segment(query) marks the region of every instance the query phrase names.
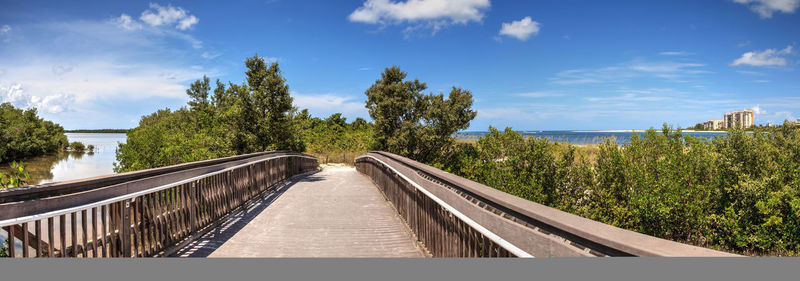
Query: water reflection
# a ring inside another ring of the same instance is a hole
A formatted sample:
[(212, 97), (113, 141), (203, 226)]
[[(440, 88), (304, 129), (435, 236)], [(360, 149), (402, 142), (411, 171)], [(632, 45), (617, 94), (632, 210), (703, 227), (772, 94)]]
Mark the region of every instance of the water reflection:
[[(27, 170), (31, 178), (27, 181), (29, 185), (78, 179), (103, 175), (113, 174), (113, 164), (115, 160), (115, 153), (118, 142), (125, 142), (126, 138), (124, 134), (66, 133), (69, 141), (80, 141), (87, 145), (91, 144), (95, 146), (95, 151), (91, 153), (66, 152), (62, 151), (54, 154), (36, 157), (22, 160), (27, 164)], [(6, 172), (10, 169), (9, 164), (1, 164), (0, 171)]]

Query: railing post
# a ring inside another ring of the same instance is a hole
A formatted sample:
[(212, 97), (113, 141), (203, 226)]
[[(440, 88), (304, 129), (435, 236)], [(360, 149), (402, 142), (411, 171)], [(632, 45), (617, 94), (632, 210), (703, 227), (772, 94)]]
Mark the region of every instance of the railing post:
[(189, 215), (190, 233), (196, 231), (197, 222), (196, 215), (197, 209), (197, 180), (191, 183), (189, 190), (189, 198), (190, 202), (189, 207)]
[(131, 203), (136, 199), (129, 199), (122, 202), (122, 216), (121, 247), (121, 251), (122, 257), (132, 257), (131, 224)]

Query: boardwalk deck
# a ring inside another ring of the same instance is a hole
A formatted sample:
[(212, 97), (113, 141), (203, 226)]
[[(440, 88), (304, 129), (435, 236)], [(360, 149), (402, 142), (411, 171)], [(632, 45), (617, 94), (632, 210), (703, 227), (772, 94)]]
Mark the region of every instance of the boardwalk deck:
[(294, 180), (248, 210), (247, 214), (239, 214), (181, 250), (175, 255), (187, 257), (373, 257), (424, 257), (422, 250), (394, 210), (368, 178), (352, 168), (330, 168), (317, 173)]

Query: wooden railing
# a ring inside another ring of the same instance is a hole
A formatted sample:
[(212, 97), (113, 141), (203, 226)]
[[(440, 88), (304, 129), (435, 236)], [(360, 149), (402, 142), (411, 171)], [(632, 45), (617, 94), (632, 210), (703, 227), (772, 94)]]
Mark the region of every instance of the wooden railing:
[[(317, 158), (302, 154), (287, 152), (270, 152), (228, 158), (224, 161), (213, 160), (79, 181), (53, 185), (14, 189), (0, 193), (0, 225), (9, 237), (8, 254), (12, 257), (137, 257), (160, 256), (195, 237), (250, 201), (274, 188), (276, 184), (294, 175), (317, 170)], [(15, 241), (21, 241), (22, 249), (17, 249)]]
[(355, 159), (357, 170), (370, 177), (432, 256), (437, 257), (539, 257), (646, 256), (737, 256), (732, 254), (666, 240), (626, 230), (581, 217), (523, 199), (400, 156), (384, 152), (369, 152)]

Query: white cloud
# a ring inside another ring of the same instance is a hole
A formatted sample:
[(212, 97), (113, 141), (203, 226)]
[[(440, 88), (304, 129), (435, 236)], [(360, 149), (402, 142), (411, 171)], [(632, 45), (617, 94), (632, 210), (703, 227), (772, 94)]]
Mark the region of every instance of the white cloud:
[[(189, 82), (199, 78), (205, 74), (212, 76), (216, 74), (213, 70), (203, 72), (189, 68), (173, 67), (147, 63), (125, 63), (109, 61), (103, 58), (86, 58), (79, 62), (74, 62), (68, 67), (58, 65), (54, 66), (48, 63), (49, 58), (23, 65), (10, 67), (9, 75), (4, 75), (0, 80), (0, 84), (24, 86), (26, 95), (31, 97), (35, 103), (46, 102), (52, 93), (68, 93), (78, 102), (84, 102), (103, 99), (123, 98), (137, 100), (157, 97), (179, 99), (184, 98), (186, 86)], [(9, 95), (10, 99), (19, 95)]]
[(53, 65), (52, 69), (53, 73), (57, 75), (61, 75), (65, 73), (69, 72), (73, 69), (72, 68), (71, 66), (66, 66), (60, 65), (56, 64), (58, 65)]
[(190, 15), (187, 11), (180, 7), (174, 7), (170, 5), (165, 7), (154, 3), (150, 3), (150, 9), (144, 11), (140, 16), (140, 20), (149, 25), (155, 27), (165, 25), (171, 25), (175, 24), (175, 27), (180, 30), (186, 30), (199, 22), (199, 19), (193, 15)]
[(741, 57), (735, 60), (731, 65), (734, 66), (744, 65), (757, 66), (785, 66), (787, 63), (786, 55), (792, 54), (793, 47), (791, 45), (781, 50), (769, 49), (762, 51), (753, 51), (744, 53)]
[(371, 24), (389, 24), (416, 23), (417, 25), (407, 27), (404, 32), (408, 33), (418, 29), (425, 28), (433, 29), (434, 33), (438, 30), (451, 24), (465, 24), (472, 21), (480, 22), (490, 6), (489, 0), (411, 0), (403, 1), (381, 0), (367, 0), (347, 17), (350, 21)]
[(763, 73), (754, 71), (738, 70), (736, 72), (741, 74), (752, 75), (761, 76), (765, 74)]
[(759, 14), (763, 18), (771, 18), (774, 12), (793, 13), (800, 5), (800, 0), (733, 0), (734, 2), (746, 5), (750, 7), (750, 9)]
[(691, 55), (691, 53), (684, 51), (665, 51), (659, 53), (660, 55), (669, 56), (684, 56)]
[(635, 78), (644, 78), (651, 77), (675, 81), (683, 81), (688, 78), (694, 77), (700, 74), (705, 74), (711, 72), (701, 69), (706, 64), (668, 61), (657, 62), (641, 61), (632, 61), (625, 63), (592, 69), (574, 69), (562, 71), (556, 74), (556, 76), (550, 79), (556, 84), (568, 85), (575, 84), (600, 83), (616, 83), (626, 81)]
[(294, 99), (294, 105), (301, 109), (307, 109), (317, 117), (326, 117), (337, 112), (341, 113), (346, 117), (352, 119), (359, 117), (367, 119), (369, 118), (368, 112), (364, 105), (364, 101), (347, 96), (343, 96), (332, 94), (302, 94), (294, 92), (293, 91), (292, 96)]
[(0, 27), (0, 35), (5, 34), (11, 31), (12, 29), (10, 25), (5, 24)]
[(532, 98), (537, 98), (556, 97), (560, 97), (565, 95), (562, 93), (552, 92), (542, 91), (540, 92), (534, 92), (522, 93), (516, 94), (516, 96)]
[(134, 19), (133, 19), (128, 15), (123, 13), (120, 17), (113, 19), (113, 22), (119, 27), (126, 30), (138, 30), (142, 28), (142, 27), (141, 23), (140, 23)]
[(528, 39), (533, 35), (537, 35), (540, 30), (541, 24), (535, 21), (533, 21), (530, 17), (526, 17), (521, 20), (508, 23), (502, 23), (502, 27), (499, 33), (501, 35), (505, 35), (517, 38), (518, 39), (524, 41)]
[(221, 55), (216, 53), (203, 52), (201, 55), (202, 58), (207, 59), (213, 59)]
[(759, 105), (755, 105), (757, 106), (752, 107), (752, 109), (755, 115), (761, 115), (768, 114), (768, 112)]
[(21, 84), (15, 84), (8, 86), (0, 85), (0, 102), (9, 102), (15, 106), (27, 109), (36, 107), (39, 112), (44, 112), (54, 114), (72, 110), (71, 106), (75, 99), (74, 95), (64, 93), (60, 93), (43, 96), (33, 96), (26, 93)]

